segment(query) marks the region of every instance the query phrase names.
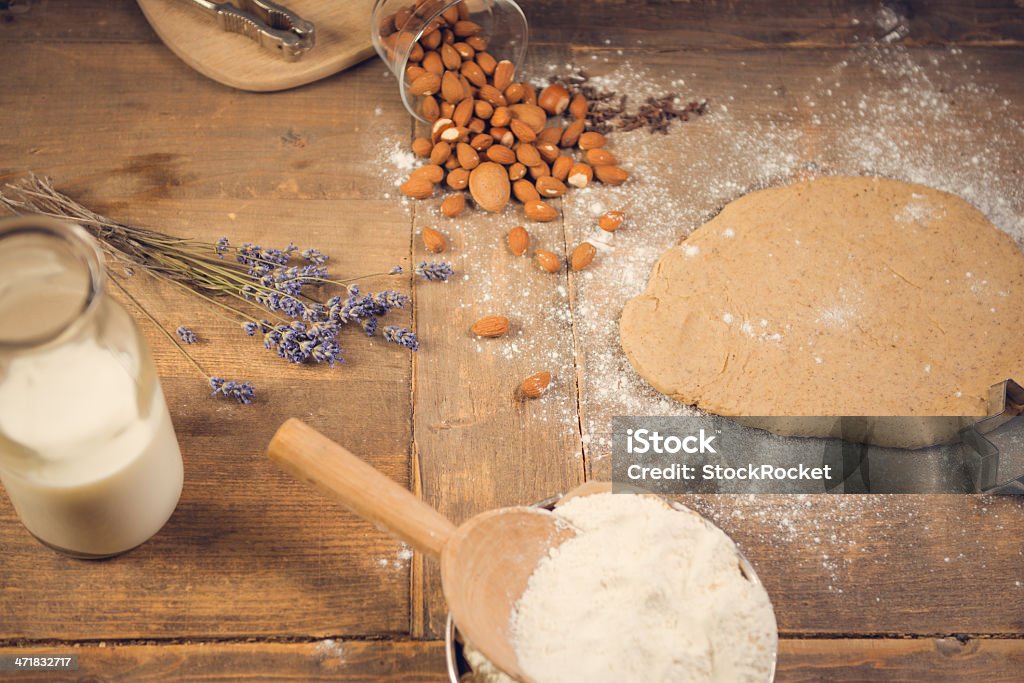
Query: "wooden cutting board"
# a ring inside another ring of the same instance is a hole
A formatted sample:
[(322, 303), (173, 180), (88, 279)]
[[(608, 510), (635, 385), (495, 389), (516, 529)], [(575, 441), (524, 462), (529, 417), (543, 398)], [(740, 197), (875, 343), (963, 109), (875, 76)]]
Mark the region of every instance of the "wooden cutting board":
[(297, 61), (290, 62), (274, 55), (246, 37), (221, 31), (214, 18), (188, 0), (137, 0), (148, 21), (165, 44), (184, 62), (201, 73), (223, 84), (248, 91), (276, 91), (303, 85), (346, 69), (374, 54), (370, 37), (370, 19), (373, 0), (276, 0), (305, 19), (314, 23), (316, 30), (316, 45)]

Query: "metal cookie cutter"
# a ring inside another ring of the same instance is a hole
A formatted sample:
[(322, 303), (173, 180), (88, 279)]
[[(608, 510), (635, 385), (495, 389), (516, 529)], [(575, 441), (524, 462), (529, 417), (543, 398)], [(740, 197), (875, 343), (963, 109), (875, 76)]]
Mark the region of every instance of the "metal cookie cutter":
[(278, 53), (290, 62), (296, 60), (315, 45), (315, 25), (290, 10), (269, 0), (234, 0), (235, 4), (228, 2), (214, 2), (210, 0), (189, 0), (195, 5), (215, 16), (220, 27), (226, 32), (237, 33), (248, 37), (264, 48)]
[[(1012, 422), (1020, 422), (1024, 417), (1024, 387), (1011, 379), (991, 386), (989, 400), (989, 416), (981, 419), (960, 433), (961, 441), (976, 454), (978, 461), (978, 487), (982, 493), (1024, 495), (1024, 462), (1020, 462), (1021, 444), (1024, 439), (1024, 430), (1016, 429), (1016, 438), (1001, 428)], [(1002, 440), (1017, 448), (1004, 448), (1001, 453), (999, 445)], [(1017, 461), (1008, 461), (1012, 455), (1017, 455)]]

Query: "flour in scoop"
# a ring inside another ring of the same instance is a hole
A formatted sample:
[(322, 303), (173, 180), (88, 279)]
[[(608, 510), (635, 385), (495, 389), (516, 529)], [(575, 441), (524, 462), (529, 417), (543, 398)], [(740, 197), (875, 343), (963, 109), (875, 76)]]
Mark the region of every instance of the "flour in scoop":
[(675, 510), (653, 497), (606, 493), (572, 499), (554, 512), (577, 529), (577, 535), (552, 551), (535, 569), (511, 619), (517, 657), (523, 670), (538, 683), (673, 682), (765, 683), (771, 675), (778, 634), (771, 604), (762, 586), (743, 575), (736, 546), (724, 533), (688, 509)]

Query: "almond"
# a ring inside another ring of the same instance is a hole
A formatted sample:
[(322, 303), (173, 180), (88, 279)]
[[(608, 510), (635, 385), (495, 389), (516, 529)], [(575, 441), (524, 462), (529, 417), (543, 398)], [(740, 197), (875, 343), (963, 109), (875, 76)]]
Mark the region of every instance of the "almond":
[(484, 100), (496, 107), (505, 107), (508, 103), (502, 92), (490, 85), (484, 85), (479, 87), (479, 98)]
[(559, 149), (557, 145), (547, 142), (539, 142), (536, 146), (541, 157), (545, 162), (550, 163), (554, 162), (559, 156)]
[(499, 315), (491, 315), (480, 319), (471, 326), (472, 333), (480, 337), (495, 338), (500, 337), (508, 332), (510, 323), (507, 317)]
[[(497, 106), (490, 120), (491, 125), (495, 127), (502, 128), (508, 126), (512, 118), (511, 108), (505, 106)], [(500, 136), (495, 135), (496, 138)]]
[(524, 178), (527, 173), (527, 167), (518, 161), (509, 166), (508, 172), (510, 180), (513, 182)]
[(580, 118), (566, 127), (561, 137), (560, 144), (564, 147), (571, 147), (576, 145), (584, 131), (585, 127), (585, 121)]
[(428, 71), (421, 75), (409, 85), (410, 94), (417, 97), (421, 96), (432, 95), (439, 91), (441, 86), (441, 78), (435, 73)]
[(477, 167), (480, 163), (480, 157), (476, 150), (467, 143), (461, 142), (457, 144), (457, 157), (461, 166), (466, 169), (471, 171)]
[(506, 88), (503, 93), (507, 102), (511, 105), (521, 102), (525, 91), (523, 83), (513, 83)]
[(529, 235), (526, 229), (521, 226), (517, 226), (510, 231), (507, 236), (508, 247), (513, 254), (517, 256), (521, 256), (525, 254), (529, 247)]
[(479, 133), (470, 140), (470, 146), (479, 152), (481, 152), (491, 147), (494, 142), (493, 138), (490, 134)]
[(527, 217), (531, 220), (538, 222), (549, 222), (556, 219), (558, 215), (557, 211), (553, 207), (541, 200), (531, 200), (524, 203), (524, 210)]
[(593, 170), (588, 164), (582, 163), (576, 163), (570, 171), (567, 180), (568, 184), (578, 188), (583, 188), (587, 186), (593, 178)]
[(408, 197), (418, 199), (426, 199), (433, 195), (434, 185), (428, 178), (421, 177), (412, 177), (400, 186), (399, 190), (401, 194)]
[(507, 60), (501, 60), (496, 66), (493, 76), (493, 86), (499, 90), (504, 91), (513, 83), (515, 75), (515, 68), (512, 62)]
[(453, 70), (457, 70), (461, 67), (462, 61), (462, 57), (452, 46), (444, 42), (440, 47), (439, 52), (443, 63), (446, 69)]
[(466, 204), (464, 193), (459, 192), (448, 197), (443, 201), (440, 207), (441, 213), (448, 218), (453, 218), (458, 216), (465, 210)]
[(629, 177), (629, 173), (618, 166), (604, 165), (594, 167), (594, 175), (603, 183), (611, 185), (619, 185), (626, 181)]
[(443, 99), (447, 102), (454, 104), (462, 100), (464, 95), (462, 84), (458, 77), (451, 71), (446, 71), (441, 81), (441, 94)]
[(459, 72), (473, 85), (479, 88), (487, 84), (487, 76), (476, 62), (464, 62)]
[(534, 145), (527, 143), (520, 143), (516, 149), (517, 159), (527, 167), (539, 165), (542, 161), (541, 156)]
[(538, 249), (535, 253), (536, 260), (539, 267), (549, 273), (554, 273), (561, 270), (561, 263), (559, 257), (550, 251)]
[(501, 165), (488, 161), (480, 164), (470, 172), (469, 185), (470, 192), (477, 205), (489, 212), (500, 212), (508, 203), (511, 189), (508, 174)]
[(602, 147), (606, 144), (606, 138), (600, 133), (593, 131), (589, 131), (581, 134), (578, 141), (578, 145), (580, 149), (585, 151)]
[(608, 232), (614, 232), (619, 229), (624, 221), (624, 213), (620, 211), (609, 211), (602, 215), (599, 220), (599, 228)]
[(559, 145), (564, 130), (558, 126), (550, 126), (543, 129), (537, 136), (539, 142), (548, 143)]
[(540, 93), (537, 100), (538, 105), (547, 112), (553, 115), (560, 115), (566, 110), (570, 103), (570, 97), (569, 93), (565, 87), (559, 84), (551, 84), (544, 88)]
[(601, 165), (617, 165), (617, 160), (612, 153), (602, 148), (595, 148), (587, 151), (585, 155), (586, 161), (592, 165), (596, 166)]
[(585, 97), (581, 94), (577, 94), (573, 98), (569, 106), (569, 112), (572, 117), (577, 120), (585, 120), (589, 110), (589, 105)]
[(412, 144), (412, 150), (417, 157), (425, 158), (430, 156), (433, 146), (430, 140), (422, 137), (415, 139)]
[(551, 170), (551, 175), (561, 181), (565, 182), (569, 176), (570, 172), (574, 165), (573, 159), (570, 157), (565, 155), (561, 155), (552, 163)]
[(432, 96), (424, 97), (420, 105), (420, 111), (424, 119), (430, 122), (436, 121), (440, 115), (439, 105), (436, 99)]
[(454, 190), (463, 190), (467, 188), (469, 180), (469, 171), (462, 168), (459, 168), (449, 171), (446, 182), (449, 187)]
[(449, 118), (443, 117), (434, 121), (431, 128), (431, 139), (435, 144), (441, 139), (441, 135), (451, 129), (455, 126), (454, 122)]
[(489, 120), (493, 115), (495, 108), (489, 103), (483, 100), (476, 100), (474, 106), (474, 112), (477, 117), (483, 120)]
[(597, 250), (593, 245), (588, 242), (581, 242), (574, 250), (571, 256), (571, 266), (573, 271), (580, 271), (590, 265), (593, 260)]
[(510, 122), (509, 126), (513, 134), (521, 141), (527, 143), (533, 143), (537, 138), (536, 133), (526, 124), (522, 120), (514, 119)]
[(465, 42), (453, 42), (453, 47), (458, 53), (463, 60), (472, 60), (475, 56), (475, 49)]
[(520, 385), (519, 391), (525, 398), (535, 399), (539, 398), (545, 393), (549, 386), (551, 378), (550, 372), (539, 372), (524, 379)]
[(441, 253), (447, 250), (448, 244), (446, 238), (438, 231), (429, 227), (423, 227), (421, 233), (422, 240), (426, 249), (433, 253)]
[[(495, 73), (498, 68), (498, 61), (491, 55), (478, 49), (477, 48), (476, 57), (476, 61), (483, 73), (489, 76)], [(472, 45), (468, 40), (466, 42)]]
[(424, 178), (428, 180), (433, 184), (439, 183), (444, 177), (444, 169), (437, 165), (433, 164), (427, 164), (414, 169), (409, 176), (410, 179), (417, 178)]
[(550, 198), (559, 197), (566, 193), (567, 189), (564, 183), (552, 176), (544, 176), (537, 179), (535, 184), (537, 191), (541, 196)]
[(440, 140), (434, 145), (430, 155), (430, 160), (432, 164), (441, 165), (445, 163), (449, 158), (451, 154), (451, 144), (445, 141)]
[(509, 106), (509, 111), (512, 117), (521, 121), (532, 129), (536, 133), (540, 133), (545, 127), (547, 123), (547, 115), (543, 109), (535, 105), (524, 103), (520, 103)]
[(547, 163), (542, 160), (540, 162), (528, 167), (528, 171), (531, 178), (537, 180), (543, 177), (551, 175), (550, 168)]
[(509, 148), (503, 145), (493, 145), (486, 150), (485, 154), (489, 160), (507, 166), (513, 164), (516, 160), (516, 154)]
[(466, 38), (470, 36), (474, 36), (480, 33), (482, 29), (480, 25), (474, 22), (466, 20), (462, 20), (455, 23), (453, 27), (453, 32), (456, 37), (462, 38)]
[(468, 125), (473, 116), (473, 99), (467, 97), (459, 102), (454, 109), (451, 117), (456, 126), (460, 126), (464, 127)]
[(540, 195), (533, 183), (525, 179), (519, 179), (514, 182), (512, 186), (512, 190), (517, 200), (525, 204), (527, 202), (540, 199)]

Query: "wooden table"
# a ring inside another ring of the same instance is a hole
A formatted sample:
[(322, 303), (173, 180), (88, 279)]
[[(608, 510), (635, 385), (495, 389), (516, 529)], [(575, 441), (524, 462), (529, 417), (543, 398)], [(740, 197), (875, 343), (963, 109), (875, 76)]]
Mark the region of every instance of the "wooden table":
[[(200, 362), (222, 375), (254, 381), (261, 398), (247, 408), (208, 398), (202, 381), (146, 322), (185, 458), (186, 486), (177, 512), (156, 538), (129, 554), (106, 562), (74, 562), (42, 548), (20, 526), (5, 497), (0, 498), (0, 653), (78, 652), (82, 667), (72, 675), (25, 680), (131, 681), (211, 680), (446, 680), (442, 638), (445, 613), (435, 566), (270, 466), (262, 449), (285, 417), (300, 416), (458, 520), (494, 506), (529, 503), (592, 478), (607, 477), (607, 462), (591, 440), (587, 397), (596, 382), (578, 339), (580, 279), (562, 274), (563, 302), (548, 276), (515, 261), (499, 248), (503, 231), (484, 216), (442, 225), (453, 241), (451, 258), (461, 276), (447, 286), (401, 278), (416, 305), (393, 319), (417, 326), (424, 348), (415, 354), (345, 331), (346, 364), (336, 369), (286, 366), (186, 294), (139, 280), (133, 284), (165, 326), (189, 323), (208, 341), (193, 348)], [(381, 140), (410, 141), (413, 129), (382, 63), (374, 61), (310, 87), (274, 95), (252, 95), (221, 87), (188, 69), (162, 46), (130, 0), (42, 0), (17, 15), (0, 10), (0, 178), (11, 179), (33, 169), (101, 213), (175, 233), (283, 246), (290, 240), (329, 252), (335, 272), (354, 275), (415, 263), (426, 257), (415, 231), (433, 218), (431, 204), (405, 208), (382, 167)], [(1019, 499), (957, 496), (795, 497), (691, 498), (737, 540), (759, 571), (776, 606), (781, 633), (779, 680), (1020, 680), (1024, 652), (1024, 507)], [(696, 93), (730, 104), (733, 118), (809, 129), (812, 113), (800, 90), (852, 47), (880, 37), (879, 6), (851, 2), (791, 3), (544, 2), (523, 2), (531, 20), (534, 65), (602, 57), (607, 68), (628, 60), (668, 79), (684, 68)], [(1003, 119), (979, 124), (970, 101), (954, 101), (950, 126), (973, 126), (1010, 135), (1003, 176), (1022, 180), (1024, 148), (1012, 134), (1024, 119), (1024, 10), (1019, 2), (944, 2), (890, 4), (911, 30), (902, 41), (912, 55), (953, 55), (977, 67), (1005, 100)], [(515, 325), (534, 341), (530, 353), (498, 353), (469, 339), (468, 324), (499, 301), (524, 298)], [(571, 195), (561, 204), (566, 219), (535, 230), (548, 247), (562, 253), (590, 228)], [(514, 384), (559, 354), (570, 359), (547, 397), (527, 404), (512, 399)], [(829, 160), (831, 142), (826, 125), (811, 144), (792, 151), (805, 161)], [(675, 196), (709, 212), (716, 208), (697, 181), (679, 183)], [(847, 85), (864, 95), (871, 81), (853, 73)], [(699, 140), (713, 117), (692, 127)], [(696, 145), (694, 162), (714, 153)], [(1020, 215), (1020, 195), (1007, 198)], [(480, 300), (485, 282), (492, 303)]]

